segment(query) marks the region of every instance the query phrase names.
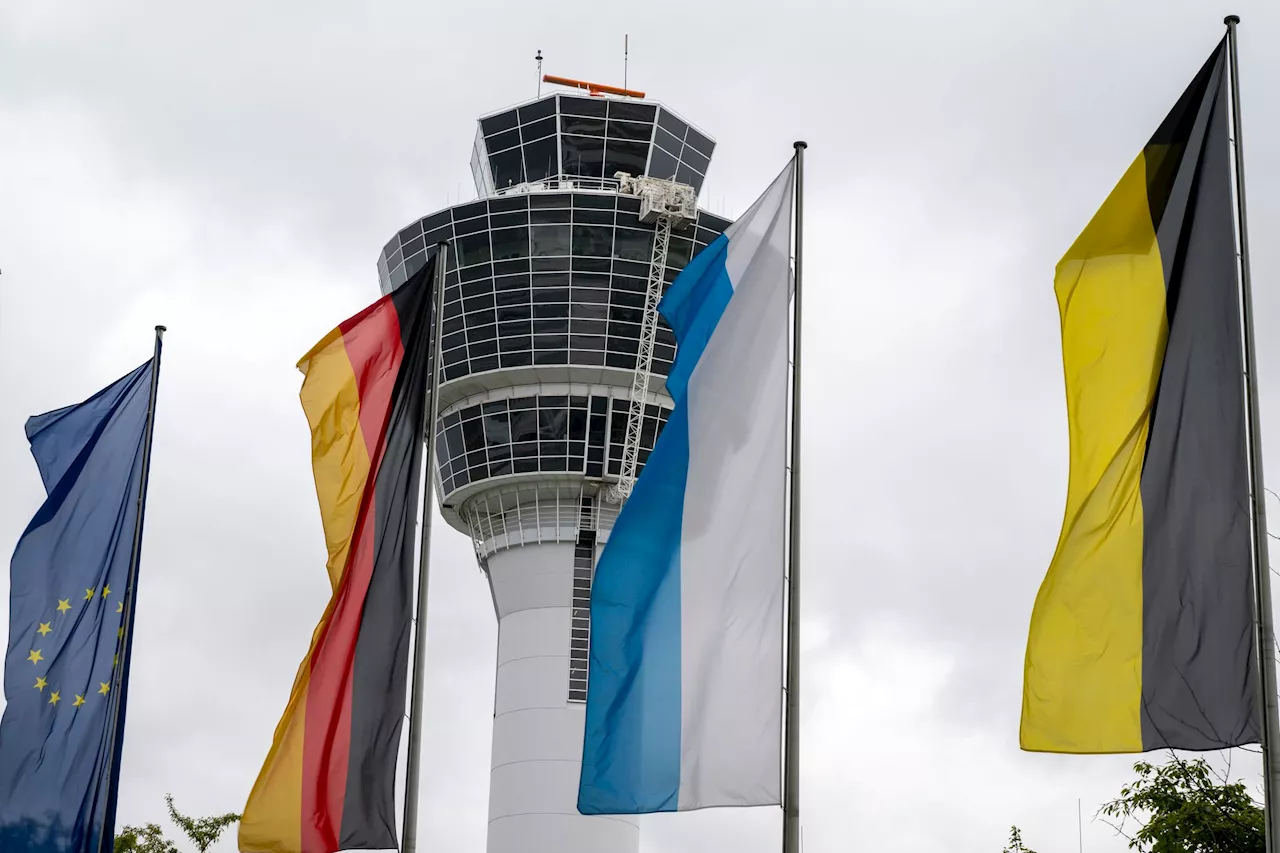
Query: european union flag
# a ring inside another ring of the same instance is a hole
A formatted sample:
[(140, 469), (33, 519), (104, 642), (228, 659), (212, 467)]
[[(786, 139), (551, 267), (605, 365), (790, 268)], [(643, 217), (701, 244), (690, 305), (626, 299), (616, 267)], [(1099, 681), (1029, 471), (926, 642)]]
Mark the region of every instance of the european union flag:
[(154, 361), (149, 361), (83, 403), (29, 418), (25, 430), (48, 496), (19, 541), (12, 559), (9, 636), (4, 675), (6, 706), (0, 726), (0, 850), (4, 853), (107, 853), (111, 850), (123, 695), (120, 661), (126, 658), (124, 620), (143, 469), (143, 450)]

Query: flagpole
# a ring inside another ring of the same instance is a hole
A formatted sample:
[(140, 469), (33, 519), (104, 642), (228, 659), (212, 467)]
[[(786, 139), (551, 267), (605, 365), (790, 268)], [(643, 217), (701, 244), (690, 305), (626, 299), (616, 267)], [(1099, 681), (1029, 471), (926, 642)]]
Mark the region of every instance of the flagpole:
[(418, 812), (425, 670), (426, 623), (434, 490), (434, 426), (437, 420), (439, 380), (441, 369), (441, 340), (448, 243), (438, 243), (435, 272), (433, 324), (430, 361), (432, 374), (429, 399), (425, 405), (421, 432), (425, 445), (425, 466), (420, 483), (423, 494), (423, 507), (419, 541), (418, 593), (417, 597), (415, 634), (403, 829), (401, 853), (415, 853), (417, 846)]
[(114, 705), (108, 742), (110, 751), (108, 759), (108, 787), (103, 827), (98, 840), (98, 852), (103, 853), (105, 844), (113, 844), (115, 817), (120, 774), (120, 761), (122, 752), (128, 676), (130, 667), (132, 640), (132, 622), (139, 569), (154, 428), (154, 419), (158, 390), (163, 338), (166, 326), (156, 325), (148, 403), (143, 442), (139, 489), (127, 584), (124, 592), (119, 644), (119, 661), (113, 672), (112, 687)]
[(804, 153), (808, 143), (796, 140), (795, 145), (795, 221), (794, 312), (792, 342), (792, 392), (789, 507), (790, 529), (788, 564), (789, 588), (787, 622), (785, 765), (783, 791), (783, 853), (800, 853), (799, 769), (800, 603), (800, 567), (801, 447), (802, 261)]
[(1276, 652), (1269, 563), (1260, 417), (1257, 388), (1257, 373), (1247, 218), (1237, 51), (1237, 15), (1224, 18), (1228, 33), (1238, 228), (1240, 243), (1240, 263), (1244, 353), (1246, 365), (1246, 402), (1249, 425), (1250, 474), (1252, 495), (1255, 603), (1258, 624), (1259, 684), (1262, 712), (1261, 728), (1264, 774), (1264, 798), (1267, 852), (1280, 853), (1280, 713), (1277, 706)]

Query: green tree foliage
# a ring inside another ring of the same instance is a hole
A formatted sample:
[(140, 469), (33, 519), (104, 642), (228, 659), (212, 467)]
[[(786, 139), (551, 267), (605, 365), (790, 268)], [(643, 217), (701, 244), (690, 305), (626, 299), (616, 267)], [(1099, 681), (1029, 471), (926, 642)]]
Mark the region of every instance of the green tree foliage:
[(152, 823), (142, 828), (127, 826), (114, 838), (114, 853), (180, 853), (175, 845), (164, 837), (160, 826)]
[[(171, 795), (166, 795), (166, 801), (171, 819), (195, 847), (198, 853), (205, 853), (219, 839), (226, 829), (240, 820), (241, 815), (230, 813), (212, 817), (196, 818), (185, 816), (176, 810)], [(127, 826), (115, 837), (114, 853), (181, 853), (176, 845), (164, 837), (161, 827), (156, 824), (148, 824), (142, 828)]]
[(205, 853), (212, 844), (216, 842), (227, 828), (240, 820), (241, 815), (232, 813), (202, 818), (193, 818), (182, 815), (175, 809), (172, 796), (167, 793), (166, 801), (171, 818), (196, 847), (199, 853)]
[[(1138, 780), (1121, 789), (1120, 796), (1102, 807), (1100, 814), (1118, 822), (1111, 824), (1129, 839), (1129, 847), (1141, 853), (1264, 853), (1264, 814), (1244, 784), (1217, 777), (1204, 759), (1185, 761), (1175, 758), (1172, 762), (1158, 767), (1144, 761), (1134, 765)], [(1136, 832), (1130, 836), (1125, 828), (1136, 823)]]
[(1035, 851), (1025, 846), (1022, 837), (1021, 832), (1018, 827), (1012, 826), (1010, 832), (1010, 838), (1007, 846), (1003, 848), (1002, 853), (1035, 853)]

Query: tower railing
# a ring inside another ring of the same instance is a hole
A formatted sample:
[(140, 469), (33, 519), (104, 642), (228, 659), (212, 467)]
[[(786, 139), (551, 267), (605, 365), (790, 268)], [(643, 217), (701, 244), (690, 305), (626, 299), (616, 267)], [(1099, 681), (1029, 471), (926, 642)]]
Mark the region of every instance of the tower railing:
[(599, 192), (619, 192), (621, 183), (616, 179), (602, 178), (591, 176), (578, 176), (565, 174), (552, 176), (538, 181), (529, 181), (495, 189), (493, 196), (504, 196), (546, 192), (586, 191)]
[(462, 515), (466, 520), (478, 560), (483, 566), (488, 557), (500, 551), (526, 545), (556, 543), (575, 543), (582, 528), (587, 527), (595, 531), (602, 542), (616, 519), (621, 506), (591, 499), (589, 509), (585, 509), (583, 498), (595, 498), (600, 490), (593, 484), (571, 485), (547, 485), (543, 484), (485, 493), (468, 502), (463, 508)]

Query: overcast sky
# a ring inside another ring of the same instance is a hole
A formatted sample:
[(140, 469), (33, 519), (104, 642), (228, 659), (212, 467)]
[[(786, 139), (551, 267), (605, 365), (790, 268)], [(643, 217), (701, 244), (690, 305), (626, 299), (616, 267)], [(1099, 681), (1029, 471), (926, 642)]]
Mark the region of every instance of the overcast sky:
[[(1023, 651), (1032, 602), (1056, 543), (1065, 496), (1068, 454), (1053, 268), (1221, 37), (1223, 14), (1241, 14), (1241, 56), (1264, 423), (1280, 435), (1280, 256), (1280, 119), (1271, 100), (1280, 84), (1280, 8), (1267, 2), (804, 2), (594, 2), (338, 3), (331, 0), (203, 3), (10, 0), (0, 8), (0, 552), (8, 553), (44, 496), (21, 429), (26, 416), (80, 400), (149, 357), (153, 325), (167, 324), (120, 805), (122, 823), (163, 822), (165, 791), (188, 813), (242, 810), (329, 589), (295, 360), (334, 325), (378, 296), (375, 257), (390, 235), (409, 221), (474, 194), (468, 164), (476, 116), (535, 95), (534, 51), (544, 51), (546, 72), (621, 84), (623, 33), (631, 35), (630, 81), (710, 132), (719, 141), (701, 203), (726, 216), (741, 213), (789, 158), (793, 139), (808, 139), (806, 218), (803, 816), (806, 850), (997, 853), (1015, 822), (1038, 853), (1076, 851), (1077, 798), (1083, 802), (1085, 851), (1117, 853), (1125, 843), (1091, 815), (1126, 782), (1133, 759), (1023, 755), (1017, 745)], [(440, 524), (432, 554), (423, 850), (468, 853), (485, 849), (495, 633), (493, 607), (466, 537)], [(644, 853), (776, 852), (781, 822), (776, 808), (660, 816), (641, 822)], [(1269, 482), (1280, 485), (1280, 438), (1270, 452)], [(1254, 756), (1236, 755), (1235, 770), (1256, 781)]]

